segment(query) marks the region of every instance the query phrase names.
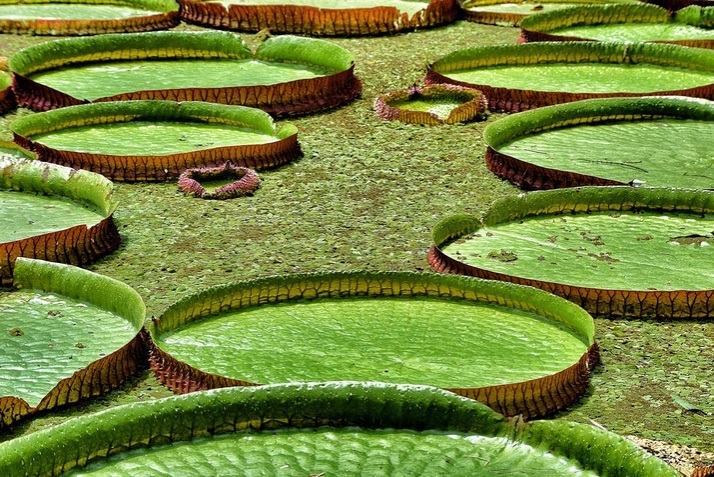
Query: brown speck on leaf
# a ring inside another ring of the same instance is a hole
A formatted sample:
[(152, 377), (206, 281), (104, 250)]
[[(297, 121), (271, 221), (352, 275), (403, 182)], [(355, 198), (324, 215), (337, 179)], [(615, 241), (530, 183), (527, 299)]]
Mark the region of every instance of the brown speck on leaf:
[(641, 237), (637, 237), (636, 241), (645, 241), (652, 240), (653, 237), (650, 235), (646, 235), (648, 236)]
[(75, 344), (75, 347), (79, 349), (84, 349), (86, 347), (83, 343), (79, 342)]
[(24, 334), (24, 332), (18, 327), (17, 327), (9, 330), (8, 333), (11, 337), (16, 337), (23, 336)]

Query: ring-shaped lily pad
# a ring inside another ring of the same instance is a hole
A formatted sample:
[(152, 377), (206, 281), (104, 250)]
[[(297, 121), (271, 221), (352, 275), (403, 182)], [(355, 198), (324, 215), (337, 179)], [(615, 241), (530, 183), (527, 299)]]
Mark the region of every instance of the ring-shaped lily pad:
[[(607, 41), (640, 42), (644, 41), (676, 44), (693, 47), (714, 48), (714, 29), (702, 20), (702, 16), (714, 18), (714, 7), (703, 9), (697, 6), (688, 7), (673, 16), (666, 10), (655, 5), (639, 4), (612, 4), (608, 5), (590, 5), (578, 6), (553, 12), (540, 13), (529, 17), (521, 22), (521, 31), (520, 42), (558, 41), (581, 41), (586, 40)], [(696, 21), (694, 11), (699, 13)]]
[(470, 121), (484, 117), (487, 112), (487, 102), (485, 97), (480, 91), (453, 85), (443, 84), (445, 85), (432, 85), (421, 88), (415, 85), (408, 90), (399, 90), (381, 95), (376, 99), (374, 108), (377, 114), (381, 117), (388, 120), (396, 120), (407, 123), (437, 125), (442, 124), (452, 124)]
[[(186, 194), (206, 199), (228, 199), (251, 194), (260, 187), (260, 180), (258, 174), (252, 169), (236, 166), (229, 162), (221, 166), (213, 168), (195, 169), (190, 169), (181, 174), (179, 178), (179, 188)], [(208, 182), (218, 182), (222, 184), (210, 190), (206, 189)]]
[(15, 260), (19, 257), (25, 257), (78, 265), (90, 263), (116, 249), (121, 240), (112, 215), (116, 205), (112, 199), (112, 183), (98, 174), (16, 157), (9, 155), (0, 155), (0, 284), (9, 285), (12, 281)]
[(642, 184), (655, 187), (672, 187), (702, 189), (714, 189), (714, 175), (711, 171), (714, 154), (714, 102), (701, 99), (677, 97), (647, 97), (643, 98), (615, 98), (593, 99), (540, 108), (507, 116), (487, 126), (483, 134), (487, 145), (486, 162), (490, 171), (524, 189), (546, 189), (592, 185), (613, 185)]
[(204, 26), (248, 32), (257, 32), (267, 28), (274, 33), (291, 33), (318, 36), (357, 36), (389, 34), (450, 23), (456, 20), (459, 12), (458, 0), (352, 0), (348, 2), (336, 0), (239, 0), (209, 1), (177, 0), (181, 6), (181, 16), (184, 21)]
[(503, 45), (471, 48), (452, 52), (428, 66), (425, 84), (449, 83), (479, 89), (486, 95), (490, 109), (515, 112), (543, 106), (585, 99), (601, 97), (665, 95), (680, 95), (714, 99), (714, 51), (668, 44), (592, 42), (544, 42), (515, 45)]
[(201, 102), (180, 102), (147, 100), (106, 102), (74, 106), (26, 116), (13, 122), (10, 127), (18, 144), (37, 153), (41, 160), (99, 173), (113, 180), (130, 181), (159, 181), (176, 178), (187, 169), (219, 166), (229, 160), (239, 166), (263, 169), (287, 163), (302, 155), (297, 139), (297, 128), (291, 124), (276, 126), (270, 115), (260, 109)]
[(227, 388), (120, 406), (98, 413), (74, 418), (62, 424), (0, 444), (0, 471), (5, 477), (64, 475), (157, 476), (171, 474), (231, 475), (342, 476), (497, 476), (506, 475), (578, 477), (614, 476), (677, 477), (679, 472), (620, 436), (593, 426), (558, 420), (524, 422), (519, 419), (506, 419), (479, 403), (434, 388), (376, 383), (339, 382), (271, 385), (254, 388)]
[(171, 31), (104, 35), (66, 39), (34, 45), (19, 51), (10, 57), (8, 64), (13, 74), (13, 89), (20, 105), (41, 111), (90, 102), (145, 100), (203, 101), (260, 108), (275, 116), (308, 113), (335, 107), (355, 98), (361, 90), (361, 83), (354, 75), (353, 55), (341, 47), (323, 40), (290, 36), (273, 37), (265, 41), (253, 53), (239, 36), (226, 32), (175, 32)]
[(352, 380), (435, 385), (482, 402), (507, 415), (539, 416), (560, 409), (577, 400), (586, 391), (590, 369), (598, 360), (592, 317), (567, 301), (535, 289), (456, 276), (391, 272), (375, 273), (357, 272), (274, 277), (219, 286), (186, 298), (168, 308), (154, 324), (154, 343), (150, 356), (153, 371), (171, 389), (180, 393), (227, 386), (320, 380)]
[(433, 230), (433, 245), (429, 254), (429, 262), (438, 272), (455, 273), (534, 286), (571, 300), (592, 313), (619, 316), (658, 318), (706, 318), (714, 315), (714, 192), (693, 190), (625, 187), (588, 187), (533, 192), (495, 202), (481, 221), (471, 215), (458, 215), (445, 218)]
[(517, 0), (513, 1), (503, 0), (465, 0), (461, 5), (461, 15), (465, 20), (478, 23), (501, 25), (517, 25), (523, 19), (530, 15), (563, 9), (584, 4), (619, 3), (615, 0), (549, 0), (545, 1), (527, 0)]
[(15, 98), (11, 87), (12, 85), (12, 77), (8, 74), (3, 71), (0, 71), (0, 114), (5, 113), (15, 108), (16, 104)]
[(138, 32), (171, 28), (179, 24), (180, 20), (178, 5), (172, 0), (133, 0), (129, 1), (117, 0), (0, 0), (0, 32), (5, 33), (44, 35), (88, 35), (108, 33)]
[(123, 283), (73, 266), (18, 257), (15, 268), (15, 287), (20, 290), (0, 293), (0, 345), (3, 351), (0, 355), (0, 367), (3, 371), (3, 378), (0, 382), (0, 429), (36, 411), (51, 409), (101, 394), (117, 387), (140, 370), (146, 368), (146, 338), (142, 332), (145, 313), (143, 301), (135, 291)]

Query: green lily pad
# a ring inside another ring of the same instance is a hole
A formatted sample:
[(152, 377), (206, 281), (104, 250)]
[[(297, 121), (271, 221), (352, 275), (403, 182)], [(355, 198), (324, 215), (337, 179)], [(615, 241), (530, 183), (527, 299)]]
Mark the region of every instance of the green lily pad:
[(497, 201), (480, 221), (472, 216), (455, 216), (445, 219), (435, 227), (429, 261), (436, 270), (470, 275), (536, 286), (569, 299), (592, 313), (625, 316), (671, 318), (701, 318), (714, 316), (714, 233), (714, 191), (621, 187), (596, 187), (543, 191)]
[(458, 50), (439, 59), (428, 67), (425, 84), (449, 83), (479, 89), (486, 95), (490, 109), (516, 112), (543, 106), (600, 97), (666, 95), (681, 95), (714, 99), (714, 51), (666, 44), (593, 42), (544, 42), (513, 45), (502, 45)]
[(15, 260), (19, 257), (34, 258), (77, 265), (90, 263), (116, 249), (121, 240), (112, 216), (116, 204), (112, 200), (112, 184), (102, 176), (89, 172), (6, 155), (0, 155), (0, 284), (9, 285), (12, 281)]
[(11, 88), (12, 84), (12, 77), (8, 74), (0, 70), (0, 114), (4, 113), (13, 109), (16, 105), (15, 98)]
[(268, 28), (272, 33), (293, 33), (320, 36), (356, 36), (388, 34), (451, 23), (456, 20), (459, 12), (458, 0), (353, 0), (349, 2), (334, 0), (240, 0), (206, 1), (180, 0), (182, 19), (187, 22), (209, 27), (226, 28), (238, 31), (257, 32)]
[(502, 0), (466, 0), (461, 5), (462, 15), (465, 20), (479, 23), (503, 25), (517, 25), (523, 19), (530, 15), (548, 12), (581, 5), (583, 4), (620, 3), (615, 0), (549, 0), (545, 1), (525, 0), (506, 1)]
[(356, 97), (361, 89), (361, 82), (353, 75), (354, 64), (352, 55), (341, 47), (322, 40), (289, 36), (271, 38), (260, 45), (254, 55), (240, 37), (230, 32), (155, 32), (74, 38), (33, 45), (13, 55), (8, 63), (15, 76), (14, 90), (19, 104), (40, 111), (89, 102), (150, 99), (184, 101), (203, 101), (260, 108), (274, 115), (301, 114), (335, 107)]
[[(587, 40), (633, 42), (651, 41), (671, 43), (694, 47), (714, 48), (714, 29), (700, 21), (696, 22), (686, 21), (688, 17), (686, 9), (682, 10), (682, 14), (672, 15), (666, 10), (655, 5), (641, 4), (614, 4), (610, 5), (588, 5), (533, 15), (521, 22), (521, 42), (538, 41), (568, 41)], [(714, 18), (714, 6), (708, 9), (692, 6), (687, 9), (697, 9), (701, 16)]]
[(145, 311), (143, 303), (138, 294), (122, 283), (72, 266), (18, 257), (15, 268), (15, 286), (20, 290), (0, 293), (0, 342), (3, 352), (0, 356), (0, 367), (3, 371), (3, 379), (0, 383), (0, 427), (8, 425), (26, 415), (39, 410), (45, 410), (100, 394), (116, 387), (147, 364), (142, 354), (143, 340), (140, 333), (143, 323)]
[(50, 428), (0, 444), (0, 472), (7, 477), (27, 475), (47, 476), (69, 471), (68, 475), (165, 475), (170, 474), (315, 476), (319, 475), (368, 476), (498, 476), (505, 475), (594, 477), (612, 475), (648, 477), (677, 477), (678, 472), (621, 437), (592, 426), (555, 420), (526, 422), (502, 417), (479, 403), (434, 388), (372, 383), (341, 382), (272, 385), (255, 388), (228, 388), (121, 406), (97, 414), (82, 416)]
[(527, 111), (506, 117), (489, 125), (484, 132), (484, 138), (488, 146), (486, 158), (489, 169), (498, 175), (525, 189), (544, 189), (590, 185), (612, 185), (643, 184), (648, 186), (714, 189), (714, 174), (711, 169), (714, 155), (714, 102), (699, 99), (675, 97), (649, 97), (645, 98), (611, 98), (586, 100)]
[(434, 385), (477, 399), (508, 415), (537, 416), (573, 403), (585, 390), (589, 369), (597, 360), (597, 348), (593, 340), (593, 321), (586, 313), (563, 300), (524, 288), (455, 277), (403, 273), (298, 275), (244, 282), (211, 289), (176, 303), (156, 320), (151, 365), (158, 377), (176, 392), (235, 385), (247, 385), (298, 381), (351, 380)]
[(118, 0), (0, 0), (0, 32), (7, 33), (46, 35), (87, 35), (103, 33), (117, 33), (146, 31), (172, 28), (180, 22), (178, 6), (173, 0), (131, 0), (130, 2)]
[(188, 168), (218, 167), (229, 161), (239, 166), (262, 169), (288, 163), (302, 154), (297, 139), (297, 130), (292, 124), (284, 124), (278, 128), (270, 116), (260, 109), (199, 102), (177, 102), (147, 100), (98, 103), (69, 107), (27, 116), (13, 122), (10, 127), (19, 145), (36, 152), (41, 160), (96, 172), (114, 180), (131, 181), (161, 181), (177, 177)]

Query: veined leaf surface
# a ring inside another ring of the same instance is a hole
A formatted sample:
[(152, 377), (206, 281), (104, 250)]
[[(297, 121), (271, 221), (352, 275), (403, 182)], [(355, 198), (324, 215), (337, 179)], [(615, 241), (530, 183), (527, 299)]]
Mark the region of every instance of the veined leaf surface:
[(498, 175), (525, 189), (542, 189), (588, 185), (623, 185), (636, 182), (655, 187), (677, 187), (714, 189), (714, 177), (711, 173), (714, 154), (714, 102), (690, 98), (665, 97), (629, 98), (594, 99), (541, 108), (508, 116), (488, 126), (483, 134), (488, 146), (486, 157), (489, 168)]
[(508, 420), (480, 404), (434, 388), (376, 383), (339, 382), (271, 385), (254, 388), (229, 388), (118, 407), (97, 414), (78, 417), (53, 428), (0, 444), (0, 472), (9, 477), (29, 473), (43, 477), (69, 471), (69, 475), (160, 475), (199, 472), (203, 475), (281, 475), (292, 476), (321, 475), (433, 475), (437, 476), (474, 475), (489, 477), (515, 473), (531, 476), (572, 476), (675, 477), (678, 472), (619, 436), (594, 427), (562, 421), (533, 421)]
[(141, 298), (129, 287), (119, 282), (72, 266), (22, 258), (17, 258), (14, 285), (20, 290), (0, 293), (0, 320), (2, 324), (0, 366), (3, 372), (3, 379), (0, 383), (0, 424), (7, 425), (26, 414), (17, 412), (17, 401), (24, 403), (28, 413), (38, 409), (47, 409), (103, 393), (117, 386), (146, 364), (140, 352), (143, 345), (138, 333), (143, 324), (145, 309)]
[(665, 95), (679, 95), (700, 97), (710, 99), (714, 97), (714, 51), (663, 44), (599, 42), (543, 42), (473, 48), (456, 51), (441, 58), (429, 66), (425, 80), (426, 84), (447, 83), (480, 89), (487, 96), (489, 108), (513, 112), (554, 104), (599, 97)]
[(434, 231), (435, 246), (429, 260), (439, 271), (458, 271), (483, 277), (494, 278), (537, 286), (569, 298), (592, 312), (622, 315), (670, 317), (707, 317), (713, 313), (711, 298), (714, 294), (714, 233), (714, 192), (685, 190), (617, 188), (605, 187), (536, 192), (523, 197), (505, 199), (494, 204), (482, 223), (465, 217), (452, 217), (441, 222)]
[[(152, 362), (157, 375), (176, 391), (230, 384), (260, 384), (301, 381), (348, 380), (437, 385), (482, 400), (510, 414), (517, 408), (530, 415), (542, 414), (549, 406), (561, 407), (564, 403), (534, 396), (519, 404), (517, 387), (548, 389), (554, 376), (562, 376), (564, 380), (579, 382), (595, 360), (591, 318), (580, 310), (559, 308), (566, 304), (520, 288), (502, 288), (489, 282), (449, 280), (442, 276), (399, 273), (373, 273), (288, 276), (215, 288), (188, 298), (168, 309), (157, 321)], [(507, 396), (496, 399), (495, 389), (503, 389)], [(185, 376), (185, 366), (192, 368)]]

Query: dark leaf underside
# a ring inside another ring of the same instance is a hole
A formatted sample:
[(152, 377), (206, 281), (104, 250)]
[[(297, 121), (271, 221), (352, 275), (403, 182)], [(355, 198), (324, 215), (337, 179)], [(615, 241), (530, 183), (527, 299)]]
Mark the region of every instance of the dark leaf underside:
[[(544, 318), (536, 305), (528, 305), (524, 295), (517, 304), (495, 292), (478, 291), (473, 301), (454, 301), (421, 296), (423, 292), (410, 299), (390, 297), (395, 294), (407, 295), (436, 285), (402, 276), (366, 277), (334, 274), (326, 277), (280, 278), (219, 288), (189, 299), (164, 313), (157, 323), (156, 347), (152, 351), (152, 366), (158, 377), (176, 392), (236, 385), (291, 381), (346, 379), (435, 384), (483, 402), (506, 414), (541, 415), (575, 400), (587, 387), (588, 371), (597, 361), (597, 349), (592, 340), (575, 329), (587, 329), (589, 317), (581, 316), (573, 329), (575, 316), (555, 318), (566, 322), (560, 324)], [(232, 312), (223, 304), (220, 316), (196, 321), (221, 303), (232, 303), (236, 310)], [(291, 300), (313, 297), (316, 290), (322, 290), (319, 296), (343, 296), (341, 300), (325, 299), (296, 302)], [(463, 293), (455, 281), (452, 289), (444, 282), (441, 297), (449, 290), (458, 297)], [(258, 297), (261, 303), (277, 301), (274, 305), (243, 309)], [(510, 304), (518, 309), (504, 308), (494, 304)], [(192, 324), (173, 330), (188, 320)], [(525, 305), (530, 312), (519, 311)]]
[[(673, 204), (661, 211), (653, 204), (650, 211), (641, 209), (642, 205), (633, 210), (631, 194), (641, 200), (630, 188), (604, 188), (612, 196), (622, 195), (623, 203), (576, 205), (578, 211), (592, 210), (587, 214), (559, 215), (558, 210), (567, 209), (578, 202), (554, 203), (544, 211), (528, 210), (527, 199), (511, 200), (514, 220), (487, 219), (487, 225), (462, 227), (460, 220), (444, 221), (440, 235), (453, 228), (448, 242), (436, 240), (428, 259), (437, 271), (462, 273), (486, 278), (503, 280), (540, 287), (576, 302), (592, 313), (654, 317), (706, 317), (714, 314), (714, 270), (708, 265), (714, 262), (714, 217), (711, 213), (711, 193), (703, 192), (698, 197), (692, 191), (693, 201), (709, 201), (704, 211), (667, 212), (672, 206), (685, 211), (687, 206)], [(535, 193), (538, 200), (547, 203), (549, 197), (578, 201), (578, 194), (564, 189), (559, 191)], [(508, 201), (504, 201), (496, 214), (501, 214), (508, 209)], [(659, 203), (669, 195), (665, 192), (659, 199)], [(597, 187), (587, 194), (597, 195)], [(644, 190), (642, 194), (658, 194)]]
[[(227, 2), (198, 2), (187, 0), (180, 0), (182, 19), (187, 22), (212, 27), (227, 28), (231, 30), (254, 32), (267, 29), (274, 33), (293, 33), (320, 36), (356, 36), (389, 34), (419, 28), (442, 25), (453, 22), (457, 17), (459, 9), (457, 0), (443, 0), (395, 2), (366, 0), (353, 3), (348, 9), (344, 6), (347, 2), (322, 2), (318, 1), (302, 2), (263, 2), (259, 1), (235, 3)], [(407, 11), (399, 11), (406, 7)]]
[(457, 51), (442, 58), (428, 67), (425, 84), (449, 83), (479, 89), (485, 93), (490, 109), (516, 112), (547, 105), (600, 97), (667, 95), (682, 95), (714, 99), (714, 52), (702, 49), (689, 49), (673, 45), (579, 42), (531, 43), (514, 46), (483, 47)]

